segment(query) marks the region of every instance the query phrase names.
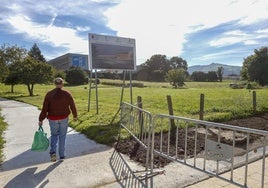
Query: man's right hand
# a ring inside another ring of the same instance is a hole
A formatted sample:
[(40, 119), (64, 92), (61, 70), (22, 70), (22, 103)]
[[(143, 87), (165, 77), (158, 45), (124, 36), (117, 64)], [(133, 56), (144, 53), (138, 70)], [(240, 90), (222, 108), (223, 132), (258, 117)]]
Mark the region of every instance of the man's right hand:
[(41, 126), (43, 125), (43, 122), (41, 121), (39, 121), (38, 125)]

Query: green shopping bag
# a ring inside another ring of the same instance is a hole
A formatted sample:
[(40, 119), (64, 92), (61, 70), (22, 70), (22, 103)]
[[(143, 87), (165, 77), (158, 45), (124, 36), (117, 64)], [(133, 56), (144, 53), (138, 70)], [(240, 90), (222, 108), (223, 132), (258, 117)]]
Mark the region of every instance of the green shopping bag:
[(43, 126), (39, 126), (38, 132), (37, 130), (35, 133), (34, 138), (31, 149), (33, 151), (46, 151), (49, 145), (49, 139), (47, 137), (47, 133), (45, 133), (42, 127)]

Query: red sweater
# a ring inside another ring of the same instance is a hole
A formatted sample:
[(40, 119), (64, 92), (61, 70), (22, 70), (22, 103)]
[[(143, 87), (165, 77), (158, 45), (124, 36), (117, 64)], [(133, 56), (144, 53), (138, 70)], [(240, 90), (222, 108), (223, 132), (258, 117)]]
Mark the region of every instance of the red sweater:
[(59, 117), (64, 117), (62, 118), (68, 117), (68, 115), (72, 112), (74, 118), (77, 118), (77, 112), (76, 108), (72, 95), (67, 91), (59, 88), (55, 88), (47, 93), (44, 100), (43, 105), (43, 107), (39, 116), (39, 121), (43, 121), (46, 117), (51, 117), (51, 119), (62, 119)]

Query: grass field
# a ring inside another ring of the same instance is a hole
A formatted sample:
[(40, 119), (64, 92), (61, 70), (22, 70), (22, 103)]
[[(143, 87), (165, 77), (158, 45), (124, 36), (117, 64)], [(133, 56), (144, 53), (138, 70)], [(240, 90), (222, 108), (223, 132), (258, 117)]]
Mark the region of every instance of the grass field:
[[(223, 81), (225, 82), (210, 83), (186, 82), (185, 88), (179, 89), (174, 89), (167, 83), (155, 83), (143, 82), (145, 88), (132, 88), (133, 104), (136, 104), (137, 96), (142, 96), (143, 108), (154, 114), (161, 113), (167, 114), (168, 110), (166, 96), (171, 95), (173, 104), (174, 115), (198, 119), (199, 115), (200, 94), (204, 94), (205, 98), (205, 110), (204, 119), (209, 121), (222, 122), (232, 119), (243, 118), (254, 114), (252, 107), (252, 91), (245, 89), (231, 89), (229, 85), (231, 81)], [(98, 87), (98, 98), (99, 114), (96, 114), (95, 89), (92, 90), (91, 95), (90, 111), (88, 113), (88, 85), (76, 86), (65, 86), (65, 89), (70, 91), (73, 95), (79, 112), (79, 122), (70, 122), (70, 125), (78, 131), (83, 133), (92, 139), (100, 143), (107, 144), (113, 143), (118, 132), (119, 124), (119, 113), (117, 113), (119, 109), (121, 96), (122, 87), (109, 86), (100, 84)], [(14, 93), (10, 93), (10, 86), (0, 85), (0, 97), (4, 97), (28, 103), (41, 108), (43, 99), (47, 91), (53, 89), (54, 85), (35, 85), (33, 97), (28, 96), (26, 85), (19, 85), (15, 86)], [(268, 89), (256, 89), (257, 99), (257, 109), (256, 113), (268, 112)], [(123, 102), (130, 102), (130, 89), (125, 87), (123, 97)], [(112, 82), (123, 82), (118, 80)], [(112, 80), (104, 80), (110, 82)]]
[(1, 116), (0, 118), (0, 163), (2, 162), (3, 152), (2, 150), (4, 146), (5, 142), (5, 140), (3, 138), (3, 133), (6, 128), (7, 125), (6, 124), (4, 121), (4, 120)]

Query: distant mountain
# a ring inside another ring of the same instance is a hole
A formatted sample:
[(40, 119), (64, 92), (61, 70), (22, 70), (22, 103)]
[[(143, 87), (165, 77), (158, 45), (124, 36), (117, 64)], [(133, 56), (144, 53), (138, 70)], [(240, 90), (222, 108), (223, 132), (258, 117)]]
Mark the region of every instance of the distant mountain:
[(224, 71), (223, 76), (232, 75), (232, 74), (239, 75), (240, 75), (240, 72), (242, 67), (240, 66), (235, 66), (220, 64), (214, 63), (212, 63), (208, 65), (197, 65), (188, 67), (188, 71), (190, 75), (191, 74), (196, 71), (199, 71), (207, 73), (209, 71), (217, 71), (218, 67), (223, 67), (224, 69)]

